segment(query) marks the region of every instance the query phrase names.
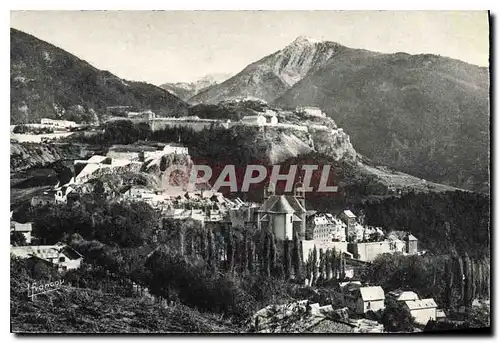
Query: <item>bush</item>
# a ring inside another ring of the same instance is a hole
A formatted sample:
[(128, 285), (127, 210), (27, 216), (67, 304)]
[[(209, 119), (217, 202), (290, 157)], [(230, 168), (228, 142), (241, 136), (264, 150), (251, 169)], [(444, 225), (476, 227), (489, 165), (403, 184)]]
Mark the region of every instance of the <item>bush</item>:
[(10, 237), (11, 245), (16, 246), (21, 246), (26, 245), (26, 241), (25, 237), (21, 232), (15, 231), (11, 233)]
[(413, 332), (413, 327), (414, 319), (411, 315), (410, 311), (406, 308), (394, 301), (390, 301), (386, 303), (386, 307), (382, 316), (382, 322), (384, 326), (385, 331), (392, 332)]

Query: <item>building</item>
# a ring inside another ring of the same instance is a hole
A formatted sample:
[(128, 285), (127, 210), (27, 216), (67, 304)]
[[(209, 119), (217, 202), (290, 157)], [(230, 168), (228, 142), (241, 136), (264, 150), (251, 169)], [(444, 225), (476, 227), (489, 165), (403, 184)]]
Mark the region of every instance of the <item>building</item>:
[(349, 252), (351, 252), (356, 259), (363, 261), (370, 262), (374, 260), (379, 255), (386, 253), (395, 254), (393, 253), (399, 252), (403, 254), (405, 253), (405, 243), (400, 240), (382, 240), (384, 241), (371, 242), (367, 242), (349, 243), (348, 248)]
[(357, 314), (364, 314), (370, 311), (376, 312), (376, 311), (385, 309), (385, 295), (383, 289), (379, 286), (362, 286), (350, 283), (342, 289), (345, 305), (352, 311)]
[(340, 219), (343, 220), (347, 227), (348, 232), (351, 231), (356, 223), (356, 216), (349, 210), (344, 210), (340, 215)]
[(274, 125), (278, 124), (278, 120), (276, 112), (272, 110), (267, 109), (262, 115), (266, 118), (266, 124), (270, 125)]
[(12, 233), (14, 232), (18, 232), (22, 233), (25, 238), (25, 240), (27, 244), (31, 244), (32, 236), (32, 223), (28, 222), (29, 223), (20, 223), (13, 221), (11, 221), (11, 225), (10, 232)]
[(162, 144), (164, 143), (151, 143), (145, 144), (115, 145), (110, 147), (106, 156), (115, 159), (142, 162), (153, 159), (159, 159), (165, 155), (174, 154), (188, 154), (188, 148), (184, 146), (174, 143)]
[(72, 128), (78, 126), (74, 121), (61, 120), (45, 118), (42, 118), (41, 120), (41, 124), (55, 127), (60, 128)]
[(387, 293), (387, 297), (399, 302), (401, 302), (413, 300), (417, 300), (420, 298), (419, 297), (415, 292), (411, 291), (395, 290), (396, 291), (391, 291)]
[(446, 321), (447, 317), (445, 311), (442, 309), (436, 309), (436, 321), (440, 322), (445, 321)]
[(418, 252), (418, 239), (413, 235), (409, 233), (408, 234), (405, 239), (406, 243), (406, 250), (408, 254), (417, 254)]
[(56, 266), (57, 266), (60, 271), (65, 271), (79, 268), (83, 259), (82, 255), (67, 245), (62, 245), (59, 244), (55, 245), (25, 246), (11, 247), (11, 254), (21, 258), (26, 258), (35, 257), (51, 263)]
[(297, 107), (296, 110), (297, 113), (300, 113), (308, 116), (321, 117), (326, 117), (326, 114), (322, 112), (322, 111), (320, 108), (316, 107)]
[(342, 242), (346, 241), (346, 237), (347, 225), (342, 221), (329, 213), (316, 213), (307, 217), (306, 226), (306, 240), (325, 241), (331, 242), (333, 241), (338, 242)]
[(68, 198), (72, 199), (71, 198), (70, 194), (74, 192), (74, 188), (67, 184), (56, 188), (54, 189), (55, 191), (54, 195), (55, 199), (54, 199), (56, 203), (68, 203)]
[(126, 113), (128, 118), (130, 119), (134, 119), (144, 121), (154, 120), (156, 116), (155, 117), (155, 113), (150, 110), (145, 110), (147, 111), (137, 112), (132, 112), (130, 111)]
[(50, 205), (55, 203), (55, 197), (53, 193), (51, 192), (43, 192), (42, 194), (36, 195), (32, 197), (31, 202), (30, 201), (32, 207)]
[(269, 195), (266, 190), (264, 202), (257, 211), (257, 228), (260, 230), (266, 226), (273, 232), (277, 240), (293, 240), (294, 233), (298, 234), (299, 238), (303, 239), (305, 235), (306, 213), (304, 193), (301, 189), (297, 188), (294, 196), (290, 195), (275, 195), (274, 191)]
[(254, 115), (244, 116), (240, 121), (240, 123), (246, 125), (257, 125), (261, 126), (266, 124), (268, 122), (267, 121), (266, 117), (261, 114), (256, 114), (258, 115)]
[(404, 306), (409, 310), (411, 314), (415, 319), (415, 323), (422, 325), (426, 325), (429, 320), (436, 320), (437, 310), (437, 305), (433, 298), (427, 298), (429, 299), (412, 300), (408, 300), (404, 302)]

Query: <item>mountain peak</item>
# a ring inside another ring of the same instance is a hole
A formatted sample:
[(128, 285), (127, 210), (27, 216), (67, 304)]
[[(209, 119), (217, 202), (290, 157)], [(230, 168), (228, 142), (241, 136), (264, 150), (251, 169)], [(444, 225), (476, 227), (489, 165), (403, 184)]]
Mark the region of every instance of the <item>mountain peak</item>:
[(298, 36), (292, 43), (294, 45), (303, 45), (305, 44), (310, 45), (318, 43), (322, 42), (321, 41), (313, 38), (301, 35), (302, 36)]

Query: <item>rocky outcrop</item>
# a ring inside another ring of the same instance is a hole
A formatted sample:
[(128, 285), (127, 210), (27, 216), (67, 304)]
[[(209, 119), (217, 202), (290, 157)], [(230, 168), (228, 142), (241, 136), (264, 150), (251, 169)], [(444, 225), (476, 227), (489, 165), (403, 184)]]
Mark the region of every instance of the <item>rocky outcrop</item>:
[(36, 167), (45, 167), (59, 160), (74, 159), (82, 158), (87, 155), (88, 150), (80, 145), (72, 144), (64, 144), (58, 145), (42, 143), (24, 143), (11, 142), (10, 159), (10, 168), (11, 172), (17, 172)]

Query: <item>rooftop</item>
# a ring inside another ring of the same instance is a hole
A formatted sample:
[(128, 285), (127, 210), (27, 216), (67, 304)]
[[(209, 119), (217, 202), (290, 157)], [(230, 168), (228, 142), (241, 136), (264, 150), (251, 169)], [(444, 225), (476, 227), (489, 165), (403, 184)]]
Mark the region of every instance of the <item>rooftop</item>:
[(345, 215), (349, 218), (356, 218), (356, 216), (352, 213), (353, 212), (349, 210), (345, 210), (343, 211), (344, 215)]
[(406, 306), (411, 310), (417, 309), (432, 308), (437, 308), (437, 305), (433, 298), (426, 298), (428, 299), (414, 300), (409, 300), (405, 301)]
[(267, 198), (259, 209), (259, 212), (274, 213), (297, 213), (295, 212), (301, 213), (306, 212), (305, 208), (301, 204), (296, 197), (289, 195), (271, 195), (268, 199)]
[(384, 300), (385, 298), (385, 294), (383, 289), (379, 286), (367, 286), (365, 287), (361, 287), (359, 290), (361, 294), (363, 301), (367, 301)]

